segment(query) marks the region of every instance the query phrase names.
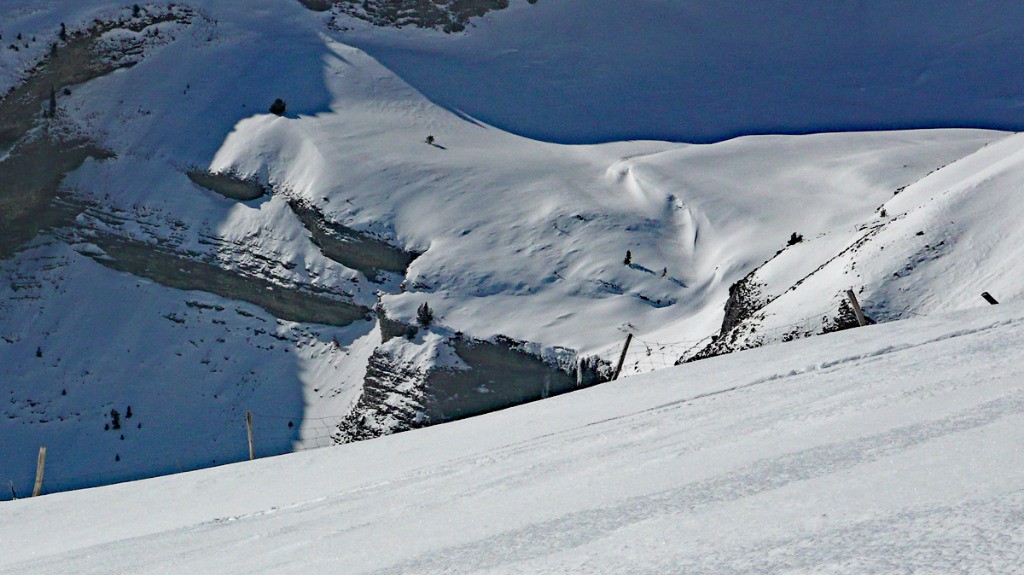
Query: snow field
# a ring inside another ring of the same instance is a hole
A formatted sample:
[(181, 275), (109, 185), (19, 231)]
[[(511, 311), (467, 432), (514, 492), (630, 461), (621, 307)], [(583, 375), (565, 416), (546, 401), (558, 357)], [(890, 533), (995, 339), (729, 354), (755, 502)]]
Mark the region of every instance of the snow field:
[(145, 573), (238, 570), (261, 573), (609, 572), (735, 572), (1020, 572), (1024, 480), (1018, 472), (1024, 460), (1021, 352), (1024, 335), (1024, 307), (1013, 304), (870, 327), (711, 359), (468, 420), (351, 445), (3, 505), (0, 537), (5, 543), (0, 572), (107, 572), (111, 569)]

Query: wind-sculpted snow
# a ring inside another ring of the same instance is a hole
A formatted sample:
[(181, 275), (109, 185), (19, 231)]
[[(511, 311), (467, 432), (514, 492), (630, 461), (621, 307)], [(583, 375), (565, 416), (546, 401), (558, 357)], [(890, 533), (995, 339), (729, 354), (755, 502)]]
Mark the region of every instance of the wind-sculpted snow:
[(102, 572), (112, 565), (137, 573), (240, 570), (252, 573), (437, 573), (460, 572), (514, 573), (762, 573), (797, 569), (842, 574), (872, 572), (943, 572), (1020, 573), (1024, 483), (1019, 429), (1024, 422), (1024, 308), (1018, 303), (877, 326), (710, 359), (467, 420), (360, 443), (159, 479), (4, 504), (0, 535), (11, 549), (0, 557), (0, 573)]

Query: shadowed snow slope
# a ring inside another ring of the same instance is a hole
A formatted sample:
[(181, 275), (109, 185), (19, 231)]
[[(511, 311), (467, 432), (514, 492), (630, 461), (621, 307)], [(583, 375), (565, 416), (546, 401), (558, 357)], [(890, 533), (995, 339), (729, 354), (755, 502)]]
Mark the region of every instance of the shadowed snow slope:
[(887, 324), (707, 360), (464, 421), (350, 445), (144, 481), (0, 504), (0, 572), (7, 573), (327, 573), (574, 573), (765, 573), (791, 570), (838, 573), (892, 572), (1021, 572), (1024, 502), (1024, 386), (1024, 306), (1013, 304)]
[(742, 134), (938, 127), (1024, 128), (1024, 78), (1018, 72), (1024, 62), (1024, 4), (1014, 0), (965, 3), (959, 0), (894, 3), (888, 0), (777, 0), (769, 2), (630, 0), (542, 0), (533, 5), (513, 0), (509, 9), (488, 14), (466, 33), (452, 38), (411, 29), (368, 33), (357, 23), (344, 39), (366, 50), (435, 101), (512, 132), (544, 140), (574, 143), (643, 138), (698, 142), (715, 141)]

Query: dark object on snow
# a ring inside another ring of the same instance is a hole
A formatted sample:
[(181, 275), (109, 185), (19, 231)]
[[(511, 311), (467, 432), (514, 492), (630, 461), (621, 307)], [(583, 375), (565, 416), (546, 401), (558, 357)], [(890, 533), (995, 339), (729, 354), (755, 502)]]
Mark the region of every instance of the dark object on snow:
[(998, 305), (998, 301), (988, 292), (984, 292), (980, 295), (990, 304), (993, 305)]
[(625, 257), (623, 261), (624, 265), (630, 265), (632, 262), (632, 258), (631, 251), (627, 250)]
[(61, 41), (66, 42), (68, 38), (67, 33), (66, 27), (64, 23), (61, 23), (61, 29), (59, 33), (59, 36)]
[(281, 116), (285, 113), (286, 109), (286, 103), (282, 99), (278, 98), (273, 103), (270, 107), (270, 112), (276, 115)]
[(110, 413), (111, 421), (111, 429), (117, 430), (121, 428), (120, 421), (120, 413), (116, 409), (112, 409)]
[(138, 4), (134, 4), (132, 8), (133, 16), (133, 17), (138, 18), (140, 14), (141, 9), (139, 5)]
[(125, 415), (126, 420), (127, 419), (130, 419), (132, 416), (132, 410), (130, 404), (127, 408)]
[(43, 356), (42, 352), (41, 347), (37, 347), (36, 353), (36, 357), (39, 358), (40, 358)]
[(425, 141), (427, 144), (432, 145), (434, 144), (435, 140), (434, 136), (430, 135), (428, 135)]
[(417, 321), (424, 327), (429, 327), (434, 318), (433, 312), (425, 301), (417, 310)]
[(119, 454), (116, 454), (115, 457), (115, 462), (119, 462), (120, 461), (120, 457)]
[(57, 107), (55, 88), (51, 87), (51, 91), (49, 99), (48, 117), (52, 118), (56, 117)]
[(803, 242), (803, 235), (793, 232), (786, 246), (791, 246)]

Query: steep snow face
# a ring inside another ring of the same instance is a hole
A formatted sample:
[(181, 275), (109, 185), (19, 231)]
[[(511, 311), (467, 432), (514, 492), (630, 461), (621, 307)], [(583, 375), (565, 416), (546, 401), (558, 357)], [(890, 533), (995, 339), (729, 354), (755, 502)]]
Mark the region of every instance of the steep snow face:
[(772, 330), (805, 319), (820, 326), (822, 317), (846, 299), (845, 290), (853, 288), (871, 320), (886, 321), (982, 305), (981, 292), (989, 292), (1001, 301), (1016, 301), (1024, 292), (1024, 273), (1018, 264), (1024, 240), (1019, 213), (1024, 183), (1024, 137), (1016, 135), (990, 145), (919, 180), (878, 207), (875, 220), (854, 231), (832, 232), (792, 247), (753, 274), (749, 280), (759, 286), (761, 308), (746, 325), (739, 327), (730, 339), (741, 341), (740, 347), (763, 342), (765, 328)]
[[(914, 184), (884, 206), (889, 216), (897, 219), (879, 234), (874, 244), (865, 250), (877, 264), (861, 263), (862, 273), (876, 289), (869, 297), (881, 304), (931, 313), (946, 309), (963, 309), (976, 305), (980, 291), (989, 291), (1007, 301), (1018, 300), (1024, 293), (1024, 270), (1017, 264), (1024, 249), (1024, 230), (1017, 210), (1024, 196), (1024, 137), (1018, 135), (991, 145)], [(890, 247), (889, 266), (879, 261), (882, 247)], [(903, 269), (894, 269), (901, 256), (906, 258)], [(892, 277), (882, 277), (891, 269)], [(932, 286), (944, 286), (940, 289), (928, 289)]]
[(1024, 62), (1024, 5), (1014, 0), (971, 3), (949, 0), (897, 4), (886, 0), (787, 0), (757, 3), (710, 0), (691, 2), (655, 0), (542, 0), (534, 4), (513, 0), (509, 8), (478, 19), (462, 36), (450, 37), (413, 30), (367, 30), (368, 24), (351, 23), (343, 40), (368, 51), (436, 102), (512, 132), (549, 141), (576, 143), (642, 138), (705, 142), (751, 133), (795, 133), (935, 127), (993, 127), (1021, 130), (1024, 80), (1018, 72)]
[(132, 573), (238, 572), (255, 573), (435, 573), (446, 572), (529, 573), (816, 572), (1021, 572), (1024, 501), (1024, 442), (1024, 307), (1017, 304), (871, 327), (707, 360), (464, 421), (365, 442), (141, 482), (0, 504), (0, 573), (106, 573), (113, 567)]

